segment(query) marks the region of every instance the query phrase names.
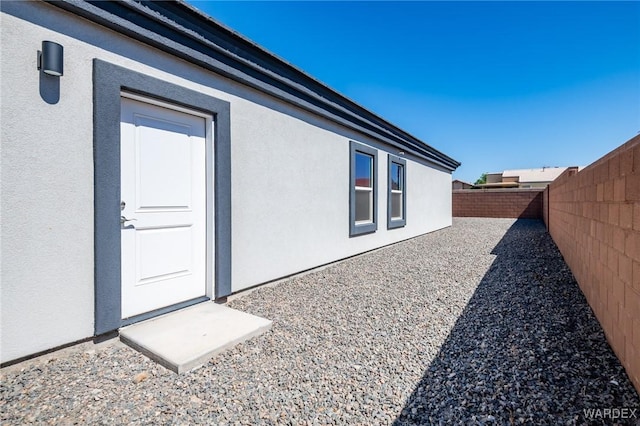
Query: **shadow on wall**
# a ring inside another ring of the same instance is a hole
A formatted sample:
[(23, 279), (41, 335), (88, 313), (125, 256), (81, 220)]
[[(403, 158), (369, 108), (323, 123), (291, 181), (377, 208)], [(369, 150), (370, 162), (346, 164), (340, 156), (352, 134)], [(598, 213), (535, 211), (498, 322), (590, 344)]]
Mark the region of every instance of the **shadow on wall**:
[(518, 424), (522, 421), (540, 424), (580, 424), (587, 421), (583, 409), (636, 408), (636, 416), (640, 417), (640, 400), (618, 360), (610, 348), (599, 325), (541, 220), (521, 220), (515, 222), (491, 253), (497, 256), (437, 355), (426, 371), (394, 424), (436, 424), (445, 419), (449, 422), (495, 421), (499, 424)]
[(529, 202), (526, 208), (519, 216), (519, 218), (524, 219), (543, 219), (542, 214), (542, 198), (543, 194), (541, 191), (538, 196), (537, 196)]

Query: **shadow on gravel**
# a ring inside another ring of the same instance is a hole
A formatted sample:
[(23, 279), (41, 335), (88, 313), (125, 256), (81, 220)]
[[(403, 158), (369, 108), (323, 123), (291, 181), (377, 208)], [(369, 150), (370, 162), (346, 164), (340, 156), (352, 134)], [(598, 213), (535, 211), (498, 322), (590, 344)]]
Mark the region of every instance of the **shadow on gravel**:
[(496, 257), (435, 359), (428, 367), (394, 424), (482, 423), (513, 424), (529, 423), (542, 424), (571, 424), (612, 423), (611, 419), (588, 420), (583, 410), (613, 408), (636, 408), (636, 419), (616, 419), (617, 424), (636, 424), (640, 415), (640, 400), (605, 338), (602, 330), (564, 261), (541, 221), (521, 219), (515, 222), (492, 252)]

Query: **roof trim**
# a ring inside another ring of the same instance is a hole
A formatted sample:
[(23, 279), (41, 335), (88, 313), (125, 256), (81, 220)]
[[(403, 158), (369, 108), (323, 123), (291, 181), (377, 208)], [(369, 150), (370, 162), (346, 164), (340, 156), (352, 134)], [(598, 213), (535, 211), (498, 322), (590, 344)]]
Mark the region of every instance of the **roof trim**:
[(50, 4), (56, 6), (221, 75), (270, 95), (371, 137), (411, 154), (449, 171), (455, 170), (461, 163), (430, 146), (347, 98), (290, 64), (214, 20), (183, 1), (164, 1), (160, 2), (125, 0), (88, 2), (83, 0), (43, 0)]

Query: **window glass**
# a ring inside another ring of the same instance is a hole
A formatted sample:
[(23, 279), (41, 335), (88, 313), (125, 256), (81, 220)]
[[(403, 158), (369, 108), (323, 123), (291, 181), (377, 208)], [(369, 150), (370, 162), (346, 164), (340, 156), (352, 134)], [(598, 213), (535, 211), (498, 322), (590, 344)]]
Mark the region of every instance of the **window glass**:
[(392, 190), (402, 190), (402, 182), (403, 166), (396, 163), (392, 162), (391, 167), (391, 180)]
[(392, 219), (402, 219), (402, 202), (403, 196), (402, 192), (393, 192), (391, 195), (391, 215)]
[(356, 152), (355, 157), (355, 186), (360, 187), (372, 187), (372, 169), (373, 157), (369, 155), (360, 152)]
[(370, 222), (373, 220), (372, 213), (372, 195), (373, 195), (371, 190), (360, 190), (356, 189), (355, 196), (356, 196), (355, 211), (355, 218), (356, 222), (363, 222), (365, 221)]

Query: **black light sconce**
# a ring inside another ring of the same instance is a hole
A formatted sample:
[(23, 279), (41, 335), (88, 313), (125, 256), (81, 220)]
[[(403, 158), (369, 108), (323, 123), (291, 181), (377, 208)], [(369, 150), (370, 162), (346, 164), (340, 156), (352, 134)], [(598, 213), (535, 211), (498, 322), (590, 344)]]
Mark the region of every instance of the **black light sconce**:
[(49, 41), (42, 41), (42, 51), (38, 51), (38, 70), (42, 69), (43, 72), (52, 76), (63, 76), (63, 46), (57, 43)]

